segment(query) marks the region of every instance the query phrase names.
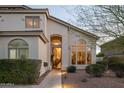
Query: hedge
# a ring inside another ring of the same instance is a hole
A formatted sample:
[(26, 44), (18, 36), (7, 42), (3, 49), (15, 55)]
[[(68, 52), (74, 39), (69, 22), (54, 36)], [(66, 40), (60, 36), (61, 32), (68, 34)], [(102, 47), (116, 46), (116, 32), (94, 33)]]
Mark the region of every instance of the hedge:
[(108, 62), (104, 61), (97, 61), (96, 64), (100, 64), (106, 66), (108, 65)]
[(120, 77), (124, 77), (124, 62), (110, 62), (109, 65), (109, 69), (110, 69), (114, 72), (116, 76), (122, 78)]
[(40, 73), (39, 70), (40, 72), (41, 64), (41, 60), (34, 60), (30, 59), (24, 60), (19, 59), (21, 60), (9, 59), (1, 59), (0, 62), (0, 83), (6, 83), (21, 84), (35, 84), (37, 81), (39, 77)]
[(105, 66), (102, 64), (91, 64), (87, 66), (85, 70), (86, 72), (87, 73), (95, 77), (100, 77), (104, 74), (105, 70)]

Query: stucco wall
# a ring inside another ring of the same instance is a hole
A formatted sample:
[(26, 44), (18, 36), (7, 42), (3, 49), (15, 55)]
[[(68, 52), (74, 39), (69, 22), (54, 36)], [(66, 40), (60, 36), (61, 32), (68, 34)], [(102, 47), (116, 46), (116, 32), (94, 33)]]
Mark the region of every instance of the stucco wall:
[[(47, 37), (49, 40), (50, 42), (50, 36), (55, 34), (56, 35), (61, 35), (62, 37), (62, 70), (65, 70), (67, 66), (71, 65), (71, 43), (73, 39), (74, 41), (77, 40), (82, 39), (86, 41), (87, 45), (87, 46), (91, 46), (92, 48), (92, 63), (96, 63), (96, 39), (88, 35), (87, 35), (75, 30), (76, 29), (71, 29), (71, 28), (69, 29), (65, 26), (59, 23), (55, 22), (51, 20), (48, 20), (47, 22), (48, 26), (47, 33)], [(47, 61), (50, 61), (51, 52), (51, 48), (50, 50), (51, 46), (49, 41), (48, 47), (47, 49), (48, 53), (47, 55), (49, 56), (49, 60)], [(79, 69), (82, 69), (86, 67), (86, 65), (77, 65), (78, 70)]]
[[(39, 30), (43, 30), (44, 32), (44, 33), (49, 41), (49, 43), (48, 44), (44, 44), (40, 39), (41, 38), (31, 37), (0, 37), (0, 58), (8, 58), (8, 42), (9, 42), (14, 39), (19, 38), (24, 39), (29, 45), (29, 58), (34, 59), (41, 59), (43, 63), (44, 62), (49, 62), (49, 66), (51, 69), (51, 47), (50, 36), (53, 35), (61, 35), (62, 37), (62, 70), (65, 70), (67, 66), (71, 65), (71, 44), (72, 40), (75, 40), (82, 39), (86, 41), (88, 46), (89, 45), (92, 46), (92, 60), (94, 64), (96, 61), (96, 40), (90, 36), (83, 34), (73, 29), (68, 29), (68, 27), (54, 21), (50, 19), (47, 19), (45, 14), (0, 14), (1, 18), (0, 16), (0, 31), (16, 31)], [(29, 29), (25, 28), (25, 16), (40, 16), (40, 28), (36, 29)], [(43, 73), (47, 70), (45, 69), (50, 69), (42, 67), (41, 70), (42, 70), (41, 73)], [(79, 65), (78, 68), (86, 67), (85, 66), (85, 65)], [(43, 64), (42, 65), (43, 67)]]
[(47, 49), (46, 44), (43, 43), (39, 37), (0, 37), (0, 59), (8, 59), (8, 43), (12, 40), (17, 39), (21, 39), (25, 40), (28, 44), (29, 48), (29, 59), (38, 59), (42, 60), (42, 64), (40, 72), (40, 76), (41, 75), (47, 71), (48, 69), (48, 67), (44, 67), (43, 64), (43, 62), (47, 62), (47, 51), (46, 53)]
[[(51, 20), (48, 20), (47, 23), (48, 24), (47, 27), (48, 27), (47, 30), (47, 37), (49, 40), (50, 42), (50, 36), (53, 35), (61, 35), (62, 37), (62, 68), (63, 70), (67, 68), (65, 67), (67, 67), (69, 62), (68, 57), (69, 56), (68, 51), (68, 28), (67, 27), (60, 24)], [(51, 51), (51, 46), (49, 42), (48, 46), (48, 50), (49, 62), (52, 62), (50, 61)]]
[[(41, 75), (47, 71), (49, 70), (49, 65), (48, 67), (44, 67), (44, 62), (48, 62), (47, 50), (47, 43), (45, 44), (42, 42), (40, 38), (38, 38), (38, 59), (42, 59), (42, 64), (40, 72), (40, 76)], [(48, 64), (49, 64), (50, 63), (48, 63)]]
[[(0, 14), (1, 18), (0, 16), (0, 31), (23, 31), (27, 30), (25, 31), (30, 30), (41, 30), (46, 31), (46, 15), (44, 14), (40, 15), (42, 14)], [(25, 27), (25, 16), (40, 16), (40, 28), (30, 28), (30, 29)]]
[(0, 37), (0, 59), (8, 58), (8, 44), (11, 40), (18, 39), (22, 39), (26, 41), (28, 43), (29, 47), (29, 58), (34, 59), (38, 59), (39, 58), (38, 55), (38, 37)]
[[(90, 46), (92, 49), (92, 62), (93, 64), (96, 63), (96, 40), (97, 39), (93, 38), (92, 37), (77, 31), (73, 29), (70, 29), (70, 53), (71, 53), (71, 45), (75, 42), (76, 42), (81, 39), (82, 41), (83, 39), (86, 43), (86, 46)], [(80, 69), (84, 69), (87, 65), (77, 65), (77, 68)], [(70, 66), (71, 64), (71, 56), (70, 58)], [(70, 55), (71, 55), (71, 54), (70, 54)]]

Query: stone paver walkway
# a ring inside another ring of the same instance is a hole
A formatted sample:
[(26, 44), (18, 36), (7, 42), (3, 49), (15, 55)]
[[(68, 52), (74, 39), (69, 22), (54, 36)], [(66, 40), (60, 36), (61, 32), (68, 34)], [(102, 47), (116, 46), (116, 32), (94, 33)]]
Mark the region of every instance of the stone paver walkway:
[(40, 84), (39, 87), (46, 88), (61, 88), (61, 71), (59, 70), (54, 70), (50, 72), (44, 79)]
[(59, 70), (52, 70), (44, 79), (39, 85), (7, 85), (9, 86), (5, 85), (7, 86), (1, 85), (0, 84), (0, 88), (61, 88), (62, 87), (61, 84), (62, 86), (61, 75), (61, 71)]

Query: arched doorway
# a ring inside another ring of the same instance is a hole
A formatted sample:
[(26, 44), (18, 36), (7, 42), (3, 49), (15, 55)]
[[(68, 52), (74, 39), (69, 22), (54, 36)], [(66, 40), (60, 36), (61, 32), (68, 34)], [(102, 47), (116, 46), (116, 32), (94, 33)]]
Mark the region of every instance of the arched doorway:
[(61, 63), (62, 59), (61, 61), (62, 57), (62, 37), (59, 35), (52, 35), (51, 38), (51, 58), (52, 68), (55, 69), (61, 69), (62, 61)]

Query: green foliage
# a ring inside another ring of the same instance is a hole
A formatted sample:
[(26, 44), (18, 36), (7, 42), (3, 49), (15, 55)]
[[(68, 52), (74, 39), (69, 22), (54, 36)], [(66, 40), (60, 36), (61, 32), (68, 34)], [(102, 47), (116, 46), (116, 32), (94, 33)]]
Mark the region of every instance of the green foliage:
[(115, 39), (106, 43), (101, 46), (101, 48), (102, 48), (107, 51), (115, 49), (113, 50), (123, 50), (124, 48), (124, 36), (120, 36), (119, 38), (115, 38)]
[(105, 61), (99, 61), (95, 63), (98, 64), (99, 64), (104, 66), (107, 71), (108, 69), (108, 61), (104, 60)]
[(40, 75), (39, 71), (41, 66), (41, 60), (23, 60), (7, 59), (4, 59), (0, 60), (0, 83), (7, 83), (22, 84), (32, 84), (36, 83), (36, 82), (39, 77), (39, 73)]
[(95, 56), (100, 57), (104, 57), (104, 54), (101, 52), (100, 52)]
[(115, 76), (122, 78), (120, 77), (124, 77), (124, 63), (122, 62), (110, 62), (109, 65), (109, 69), (110, 69), (117, 75)]
[(108, 62), (104, 61), (99, 61), (97, 62), (95, 63), (97, 64), (101, 64), (99, 65), (107, 66), (108, 64)]
[(111, 62), (124, 62), (124, 55), (119, 55), (121, 56), (116, 56), (108, 57), (108, 61)]
[(86, 70), (87, 73), (93, 76), (97, 77), (101, 77), (105, 71), (105, 66), (100, 64), (90, 64), (92, 65), (88, 65), (85, 70)]
[(76, 66), (68, 66), (67, 68), (67, 72), (70, 73), (75, 73), (76, 71)]

